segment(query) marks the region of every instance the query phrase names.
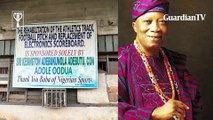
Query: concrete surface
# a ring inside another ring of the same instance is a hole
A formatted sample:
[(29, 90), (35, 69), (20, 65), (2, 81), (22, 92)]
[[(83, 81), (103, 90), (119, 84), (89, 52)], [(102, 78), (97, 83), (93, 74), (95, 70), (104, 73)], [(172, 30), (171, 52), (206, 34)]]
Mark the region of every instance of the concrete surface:
[(109, 102), (107, 91), (106, 77), (105, 73), (99, 73), (98, 76), (99, 81), (98, 79), (99, 84), (98, 85), (98, 89), (78, 89), (77, 92), (77, 101), (80, 103), (91, 104), (89, 103), (98, 104), (108, 104)]
[(85, 108), (79, 107), (68, 107), (56, 109), (52, 109), (46, 108), (40, 106), (36, 106), (16, 105), (0, 105), (0, 120), (117, 120), (117, 107), (83, 107)]
[(116, 74), (109, 74), (107, 75), (106, 76), (107, 84), (107, 88), (109, 99), (110, 102), (113, 103), (117, 103), (118, 101), (118, 75)]
[(38, 23), (47, 22), (68, 21), (77, 20), (96, 20), (98, 28), (98, 35), (117, 34), (118, 34), (118, 1), (116, 0), (95, 0), (91, 1), (85, 0), (29, 0), (31, 1), (25, 0), (0, 0), (0, 40), (8, 40), (13, 39), (15, 38), (14, 29), (13, 31), (11, 26), (12, 22), (12, 18), (11, 15), (12, 11), (17, 10), (23, 10), (24, 12), (24, 24)]

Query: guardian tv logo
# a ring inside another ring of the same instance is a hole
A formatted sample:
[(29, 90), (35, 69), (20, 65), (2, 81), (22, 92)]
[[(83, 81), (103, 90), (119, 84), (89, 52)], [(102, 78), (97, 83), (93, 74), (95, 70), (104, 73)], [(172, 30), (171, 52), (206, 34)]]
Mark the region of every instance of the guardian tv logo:
[(167, 21), (204, 21), (206, 17), (206, 14), (201, 14), (189, 15), (185, 14), (179, 15), (173, 15), (165, 14), (163, 17), (164, 20)]

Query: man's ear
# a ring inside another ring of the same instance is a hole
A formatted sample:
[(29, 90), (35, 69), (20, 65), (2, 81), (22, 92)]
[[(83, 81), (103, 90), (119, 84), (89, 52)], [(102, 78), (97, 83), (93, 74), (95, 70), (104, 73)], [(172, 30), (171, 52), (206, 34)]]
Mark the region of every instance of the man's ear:
[(132, 28), (134, 29), (135, 33), (137, 33), (136, 22), (134, 22), (136, 21), (132, 22)]

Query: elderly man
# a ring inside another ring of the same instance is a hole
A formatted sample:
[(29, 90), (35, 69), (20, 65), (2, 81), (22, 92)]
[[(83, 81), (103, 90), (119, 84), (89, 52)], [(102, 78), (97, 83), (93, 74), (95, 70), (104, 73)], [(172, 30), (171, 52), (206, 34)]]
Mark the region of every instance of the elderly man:
[(202, 108), (202, 104), (199, 93), (196, 80), (192, 78), (185, 65), (186, 61), (186, 56), (172, 51), (162, 47), (166, 40), (167, 32), (167, 23), (164, 21), (163, 16), (168, 13), (169, 4), (167, 0), (135, 0), (133, 3), (132, 17), (133, 19), (132, 26), (136, 34), (136, 36), (133, 44), (128, 45), (124, 47), (119, 48), (118, 73), (119, 81), (119, 102), (118, 104), (119, 120), (147, 120), (151, 119), (155, 120), (166, 120), (170, 119), (181, 120), (189, 120), (196, 119), (196, 116)]

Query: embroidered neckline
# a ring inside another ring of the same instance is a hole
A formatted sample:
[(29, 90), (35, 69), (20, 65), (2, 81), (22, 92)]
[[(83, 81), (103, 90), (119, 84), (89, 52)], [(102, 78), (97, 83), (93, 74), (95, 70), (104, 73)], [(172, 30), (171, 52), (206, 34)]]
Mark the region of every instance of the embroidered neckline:
[(164, 93), (160, 87), (153, 72), (151, 67), (145, 54), (142, 50), (141, 48), (142, 48), (140, 44), (136, 39), (134, 42), (134, 45), (141, 57), (144, 64), (149, 77), (152, 83), (155, 88), (156, 91), (160, 97), (163, 101), (164, 102), (166, 102), (166, 100), (173, 99), (175, 99), (175, 94), (174, 79), (175, 81), (174, 73), (170, 64), (166, 55), (162, 49), (160, 49), (160, 52), (162, 56), (165, 68), (166, 68), (167, 76), (168, 76), (172, 91), (172, 98), (170, 98), (166, 95)]

